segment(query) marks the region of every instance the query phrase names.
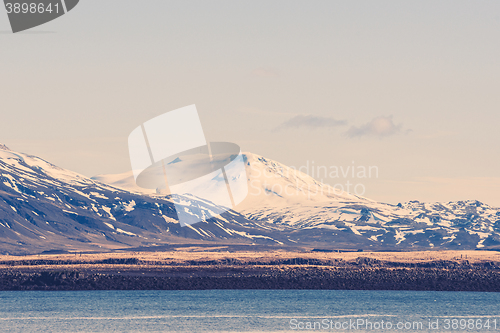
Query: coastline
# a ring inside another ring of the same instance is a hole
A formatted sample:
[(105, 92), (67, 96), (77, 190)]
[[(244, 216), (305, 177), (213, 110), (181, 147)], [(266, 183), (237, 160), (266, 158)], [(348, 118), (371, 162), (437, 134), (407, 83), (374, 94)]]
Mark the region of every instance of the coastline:
[(269, 252), (226, 252), (223, 247), (208, 251), (186, 250), (162, 252), (134, 252), (50, 255), (37, 255), (21, 257), (0, 256), (0, 291), (15, 290), (196, 290), (219, 289), (313, 289), (336, 290), (385, 290), (458, 291), (500, 292), (500, 253), (491, 251), (433, 251), (411, 252), (357, 252), (333, 253), (273, 251)]

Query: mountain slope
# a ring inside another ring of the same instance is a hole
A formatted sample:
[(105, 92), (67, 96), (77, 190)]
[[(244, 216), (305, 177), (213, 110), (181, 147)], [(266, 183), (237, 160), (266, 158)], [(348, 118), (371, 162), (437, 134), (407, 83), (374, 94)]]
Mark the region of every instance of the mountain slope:
[[(396, 205), (380, 203), (368, 199), (339, 192), (327, 185), (318, 182), (307, 175), (261, 156), (246, 153), (249, 180), (258, 195), (250, 196), (237, 210), (251, 220), (295, 227), (300, 230), (317, 229), (327, 229), (339, 236), (349, 232), (367, 240), (359, 243), (359, 247), (386, 246), (404, 249), (419, 248), (473, 248), (496, 247), (500, 246), (500, 209), (491, 207), (475, 200), (443, 203), (421, 203), (417, 201)], [(302, 237), (301, 242), (310, 239)]]
[(70, 251), (95, 250), (106, 248), (119, 248), (205, 241), (218, 241), (242, 243), (278, 244), (282, 243), (270, 236), (274, 229), (260, 227), (258, 223), (250, 221), (238, 213), (230, 211), (217, 218), (185, 228), (180, 227), (174, 207), (174, 201), (183, 203), (185, 209), (194, 214), (202, 215), (209, 210), (214, 210), (214, 204), (188, 197), (170, 196), (149, 196), (122, 190), (99, 182), (70, 171), (62, 169), (37, 157), (12, 151), (2, 145), (0, 149), (0, 253), (34, 253), (49, 250), (66, 250)]
[[(385, 204), (339, 191), (301, 172), (280, 163), (255, 154), (245, 153), (244, 158), (247, 170), (249, 193), (247, 198), (235, 209), (250, 220), (266, 225), (290, 228), (287, 238), (292, 242), (330, 248), (383, 248), (406, 249), (451, 248), (449, 249), (494, 248), (500, 246), (500, 210), (474, 200), (444, 203), (421, 203), (417, 201), (396, 205)], [(98, 178), (108, 182), (113, 179), (126, 189), (134, 186), (132, 177), (124, 174), (120, 176), (99, 176)]]
[(244, 155), (248, 178), (249, 196), (233, 211), (229, 211), (216, 218), (183, 228), (178, 223), (174, 203), (182, 204), (183, 209), (198, 216), (207, 216), (207, 212), (219, 209), (213, 203), (190, 196), (166, 196), (145, 191), (135, 185), (130, 174), (99, 176), (92, 179), (58, 167), (37, 157), (12, 151), (0, 144), (0, 253), (38, 253), (49, 250), (77, 251), (145, 247), (173, 244), (262, 244), (274, 246), (297, 246), (326, 249), (408, 250), (415, 249), (483, 249), (500, 247), (500, 209), (475, 201), (440, 203), (422, 203), (415, 201), (397, 205), (386, 204), (338, 191), (300, 172), (264, 157), (248, 153)]

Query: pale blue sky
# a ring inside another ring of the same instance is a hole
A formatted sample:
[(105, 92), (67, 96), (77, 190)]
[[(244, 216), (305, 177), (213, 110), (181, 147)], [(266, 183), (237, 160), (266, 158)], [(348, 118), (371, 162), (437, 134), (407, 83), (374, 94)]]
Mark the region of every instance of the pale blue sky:
[[(500, 1), (248, 1), (82, 0), (76, 8), (61, 18), (21, 34), (10, 34), (6, 11), (0, 8), (0, 141), (17, 150), (35, 154), (61, 166), (88, 175), (123, 172), (130, 168), (126, 137), (136, 126), (157, 115), (190, 104), (197, 105), (208, 141), (235, 141), (245, 150), (297, 167), (310, 163), (327, 166), (374, 165), (379, 167), (379, 178), (352, 180), (365, 185), (367, 198), (395, 203), (414, 199), (423, 201), (477, 199), (500, 206), (499, 143), (500, 97)], [(332, 184), (345, 183), (345, 179), (322, 179)]]

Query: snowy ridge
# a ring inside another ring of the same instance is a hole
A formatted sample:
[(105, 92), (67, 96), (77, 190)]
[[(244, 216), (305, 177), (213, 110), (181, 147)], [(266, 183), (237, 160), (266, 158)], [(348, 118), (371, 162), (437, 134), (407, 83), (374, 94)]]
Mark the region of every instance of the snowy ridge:
[(178, 243), (197, 242), (208, 240), (248, 243), (258, 242), (279, 244), (281, 242), (273, 238), (270, 231), (234, 212), (228, 212), (219, 218), (199, 223), (191, 228), (180, 228), (173, 202), (181, 203), (186, 211), (199, 216), (207, 216), (209, 211), (214, 211), (218, 208), (209, 202), (190, 197), (155, 195), (150, 196), (124, 190), (58, 167), (38, 157), (12, 151), (3, 145), (0, 154), (0, 253), (33, 253), (49, 250), (77, 251), (82, 249), (95, 250), (102, 248), (120, 248)]
[[(442, 203), (422, 203), (415, 201), (397, 205), (381, 203), (365, 198), (339, 191), (314, 179), (308, 175), (280, 163), (255, 154), (244, 153), (248, 179), (249, 196), (235, 209), (248, 219), (267, 227), (289, 228), (288, 240), (300, 244), (319, 243), (326, 247), (338, 247), (383, 248), (392, 247), (404, 249), (453, 248), (492, 248), (500, 247), (500, 209), (473, 200), (469, 201)], [(134, 185), (125, 174), (120, 177), (112, 176), (99, 176), (104, 180), (114, 179), (126, 187)]]
[[(358, 236), (356, 241), (361, 247), (390, 246), (405, 248), (479, 248), (500, 246), (500, 209), (492, 207), (474, 200), (443, 203), (421, 203), (417, 201), (396, 205), (385, 204), (344, 193), (333, 192), (327, 185), (320, 183), (308, 176), (283, 165), (253, 154), (246, 154), (248, 163), (249, 182), (258, 185), (253, 188), (284, 188), (286, 182), (290, 183), (291, 195), (284, 195), (285, 191), (254, 191), (260, 195), (251, 196), (237, 209), (244, 215), (251, 220), (295, 227), (301, 230), (322, 229), (331, 230), (338, 239), (342, 241), (350, 234)], [(302, 189), (317, 188), (309, 193), (292, 190), (299, 184)], [(270, 175), (263, 179), (262, 175)]]
[(203, 217), (219, 209), (213, 203), (190, 196), (166, 196), (137, 188), (130, 173), (98, 176), (92, 179), (58, 167), (38, 157), (12, 151), (0, 144), (0, 253), (34, 253), (50, 250), (76, 251), (110, 248), (146, 247), (171, 244), (194, 244), (202, 242), (219, 242), (235, 244), (261, 244), (279, 246), (299, 246), (328, 249), (374, 249), (477, 249), (500, 248), (500, 209), (474, 200), (443, 203), (423, 203), (416, 201), (395, 205), (386, 204), (338, 191), (303, 173), (261, 156), (248, 153), (244, 154), (248, 180), (249, 196), (233, 211), (229, 211), (216, 218), (184, 228), (180, 228), (173, 202), (180, 203), (189, 214)]

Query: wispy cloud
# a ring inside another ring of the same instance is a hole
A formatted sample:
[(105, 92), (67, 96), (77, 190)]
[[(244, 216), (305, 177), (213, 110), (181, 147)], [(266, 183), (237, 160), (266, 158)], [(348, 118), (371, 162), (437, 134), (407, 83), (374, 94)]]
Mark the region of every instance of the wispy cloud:
[(331, 128), (345, 125), (348, 123), (344, 120), (339, 120), (329, 117), (325, 117), (309, 115), (298, 115), (286, 121), (277, 127), (282, 129), (297, 128), (313, 129), (322, 128)]
[(395, 124), (393, 120), (392, 116), (380, 116), (373, 119), (369, 122), (359, 127), (355, 126), (351, 126), (349, 130), (346, 133), (347, 136), (352, 138), (357, 137), (368, 136), (385, 137), (401, 133), (402, 131), (402, 124)]
[(252, 73), (254, 76), (271, 78), (275, 77), (279, 77), (282, 75), (281, 74), (277, 69), (269, 68), (256, 68)]

